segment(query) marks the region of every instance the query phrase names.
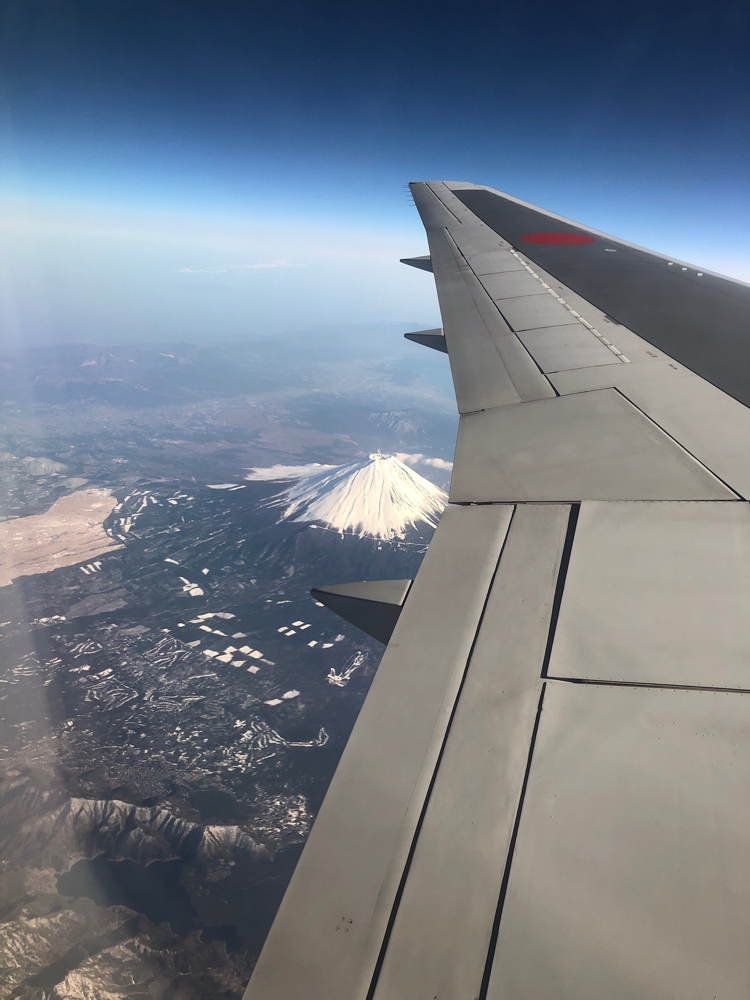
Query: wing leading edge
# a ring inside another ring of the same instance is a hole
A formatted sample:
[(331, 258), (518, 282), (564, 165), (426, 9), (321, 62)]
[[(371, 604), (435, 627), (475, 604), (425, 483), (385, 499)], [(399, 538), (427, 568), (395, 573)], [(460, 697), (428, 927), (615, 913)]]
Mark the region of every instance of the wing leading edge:
[(654, 997), (745, 999), (750, 981), (746, 942), (750, 895), (750, 853), (746, 851), (750, 769), (750, 452), (750, 415), (744, 403), (742, 317), (750, 318), (749, 287), (645, 251), (483, 187), (430, 181), (411, 185), (427, 234), (460, 417), (450, 501), (393, 629), (385, 655), (249, 984), (245, 1000), (540, 1000), (650, 1000)]

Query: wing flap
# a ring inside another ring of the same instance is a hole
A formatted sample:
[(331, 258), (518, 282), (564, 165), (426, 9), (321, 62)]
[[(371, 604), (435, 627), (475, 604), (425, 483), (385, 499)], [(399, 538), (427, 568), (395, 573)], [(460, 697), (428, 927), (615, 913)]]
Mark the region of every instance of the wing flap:
[(623, 386), (621, 392), (687, 450), (744, 498), (750, 498), (750, 410), (741, 403), (699, 377), (687, 378), (671, 377), (667, 380), (635, 383)]
[(629, 386), (643, 385), (653, 381), (670, 380), (676, 378), (697, 378), (692, 372), (671, 362), (661, 359), (652, 364), (636, 364), (613, 366), (597, 366), (586, 368), (565, 370), (561, 368), (549, 374), (550, 381), (560, 395), (568, 395), (608, 387), (620, 388), (625, 393)]
[(606, 500), (710, 500), (737, 499), (732, 491), (616, 390), (606, 389), (466, 414), (460, 417), (450, 497), (452, 503)]
[(524, 271), (524, 266), (520, 259), (508, 250), (494, 251), (468, 255), (466, 259), (472, 271), (479, 277), (515, 271)]
[(623, 682), (685, 685), (750, 690), (750, 635), (746, 622), (746, 609), (750, 604), (750, 505), (743, 503), (670, 502), (654, 504), (584, 502), (581, 507), (549, 667), (549, 676)]
[[(245, 1000), (365, 1000), (404, 867), (436, 764), (512, 515), (511, 506), (446, 508), (404, 606), (365, 702), (279, 910), (245, 995)], [(460, 576), (445, 571), (459, 562), (464, 570)]]
[(750, 698), (709, 692), (573, 684), (549, 681), (545, 693), (487, 992), (487, 1000), (652, 1000), (656, 998), (746, 998), (748, 981), (747, 914), (750, 856), (747, 847), (750, 805), (747, 789), (750, 778)]
[[(541, 672), (557, 577), (569, 518), (567, 505), (527, 505), (516, 508), (445, 747), (385, 953), (373, 1000), (412, 1000), (416, 997), (473, 997), (479, 995), (505, 868), (500, 862), (509, 850), (543, 683)], [(507, 651), (500, 659), (498, 649)]]
[(487, 274), (480, 277), (480, 282), (493, 300), (495, 301), (522, 296), (546, 295), (545, 290), (537, 279), (523, 268), (519, 270), (513, 270), (504, 272)]
[(554, 373), (560, 371), (621, 364), (620, 359), (603, 343), (578, 323), (556, 327), (538, 328), (519, 332), (518, 336), (544, 373)]

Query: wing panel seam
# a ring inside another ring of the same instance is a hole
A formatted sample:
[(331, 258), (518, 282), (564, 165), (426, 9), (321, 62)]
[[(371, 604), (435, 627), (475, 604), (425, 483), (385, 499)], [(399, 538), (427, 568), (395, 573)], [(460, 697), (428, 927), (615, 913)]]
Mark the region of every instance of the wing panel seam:
[(538, 280), (544, 289), (570, 312), (573, 317), (596, 337), (614, 354), (624, 363), (631, 363), (619, 349), (590, 323), (581, 316), (564, 298), (557, 294), (525, 260), (516, 250), (511, 248), (509, 251), (530, 274)]
[[(450, 231), (446, 228), (444, 232), (455, 259), (457, 254), (476, 281), (483, 294), (508, 328), (508, 333), (514, 340), (520, 351), (524, 353), (548, 384), (556, 396), (560, 394), (549, 378), (549, 373), (544, 372), (539, 364), (526, 346), (507, 322), (501, 311), (482, 284), (481, 279), (475, 274), (463, 252), (454, 239)], [(524, 399), (520, 388), (489, 329), (484, 321), (481, 311), (471, 287), (463, 275), (465, 284), (487, 333), (505, 369), (512, 384), (521, 398), (521, 402), (530, 401)], [(461, 269), (458, 259), (456, 262), (460, 273)]]
[(556, 676), (548, 675), (545, 680), (563, 683), (602, 686), (651, 688), (665, 690), (678, 690), (702, 692), (712, 692), (734, 694), (745, 694), (750, 695), (750, 688), (740, 688), (698, 685), (683, 685), (675, 683), (664, 683), (649, 681), (625, 681), (609, 679), (583, 678)]
[(487, 1000), (487, 998), (502, 917), (520, 825), (525, 798), (530, 777), (533, 756), (542, 714), (547, 682), (543, 680), (534, 725), (532, 732), (525, 772), (520, 794), (512, 833), (509, 846), (495, 915), (491, 931), (484, 972), (477, 1000)]
[(497, 560), (487, 591), (472, 643), (468, 654), (459, 686), (456, 694), (427, 792), (425, 796), (404, 867), (394, 899), (369, 988), (365, 1000), (373, 1000), (402, 897), (426, 814), (459, 703), (484, 619), (491, 592), (497, 576), (512, 527), (516, 509), (514, 504)]
[(428, 182), (425, 186), (427, 190), (431, 193), (441, 207), (455, 220), (458, 225), (463, 225), (462, 221), (455, 214), (444, 202), (434, 190)]
[(581, 506), (580, 502), (571, 505), (565, 539), (562, 550), (552, 605), (546, 645), (541, 670), (541, 677), (546, 678), (551, 657), (563, 596)]
[[(635, 403), (626, 393), (616, 386), (613, 386), (614, 391), (617, 392), (640, 413), (650, 421), (667, 437), (695, 461), (699, 464), (715, 478), (734, 494), (737, 499), (743, 501), (748, 500), (748, 498), (741, 494), (724, 479), (720, 476), (708, 465), (692, 452), (678, 439), (649, 414)], [(728, 499), (723, 502), (736, 502)]]

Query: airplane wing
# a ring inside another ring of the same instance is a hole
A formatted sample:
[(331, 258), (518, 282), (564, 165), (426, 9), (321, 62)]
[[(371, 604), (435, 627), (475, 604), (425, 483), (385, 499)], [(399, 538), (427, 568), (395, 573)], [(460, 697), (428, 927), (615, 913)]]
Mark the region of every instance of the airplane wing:
[(485, 187), (431, 181), (410, 186), (428, 235), (430, 257), (406, 261), (434, 273), (444, 327), (411, 338), (448, 352), (460, 415), (450, 500), (414, 583), (392, 583), (391, 639), (246, 992), (248, 1000), (747, 1000), (750, 988), (750, 436), (750, 286), (623, 242)]

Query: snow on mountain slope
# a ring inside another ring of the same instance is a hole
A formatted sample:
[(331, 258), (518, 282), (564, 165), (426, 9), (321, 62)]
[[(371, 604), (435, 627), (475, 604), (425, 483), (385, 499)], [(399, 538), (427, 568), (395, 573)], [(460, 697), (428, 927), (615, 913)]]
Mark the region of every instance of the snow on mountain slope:
[(416, 473), (397, 458), (376, 453), (365, 459), (338, 467), (315, 465), (295, 467), (283, 466), (254, 470), (245, 478), (252, 480), (276, 481), (295, 480), (268, 503), (283, 508), (282, 519), (310, 522), (319, 521), (340, 532), (383, 539), (404, 538), (408, 527), (415, 527), (422, 522), (434, 528), (447, 501), (447, 493)]

